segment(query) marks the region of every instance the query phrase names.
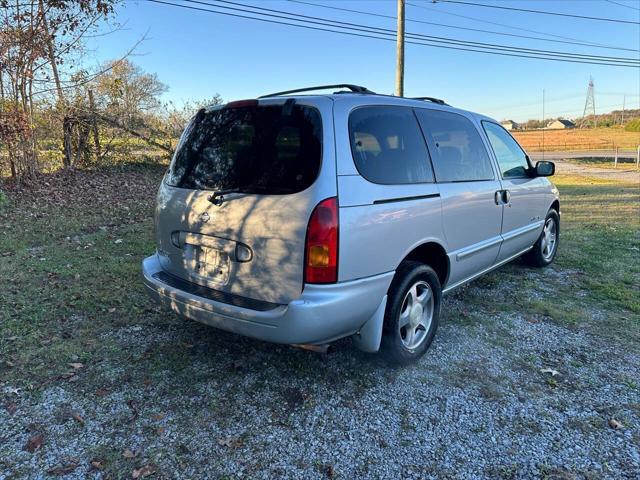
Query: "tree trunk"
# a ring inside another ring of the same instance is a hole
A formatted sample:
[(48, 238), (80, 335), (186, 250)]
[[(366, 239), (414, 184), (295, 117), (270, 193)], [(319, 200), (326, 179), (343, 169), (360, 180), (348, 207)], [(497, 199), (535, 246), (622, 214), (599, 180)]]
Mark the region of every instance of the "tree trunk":
[[(31, 153), (34, 171), (34, 173), (40, 171), (39, 159), (38, 150), (37, 131), (34, 127), (31, 132)], [(29, 97), (29, 112), (30, 124), (35, 124), (34, 114), (35, 114), (33, 99), (33, 80), (31, 79), (29, 83), (28, 93)]]
[(64, 150), (63, 165), (64, 168), (72, 168), (72, 163), (73, 158), (72, 154), (73, 152), (72, 143), (73, 120), (70, 116), (65, 116), (63, 120), (63, 146)]
[(54, 49), (53, 40), (50, 34), (47, 21), (45, 14), (42, 0), (39, 0), (39, 8), (42, 19), (43, 29), (45, 33), (45, 37), (47, 52), (51, 66), (59, 101), (60, 103), (64, 104), (65, 102), (63, 91), (61, 84), (57, 67)]
[(88, 91), (89, 102), (91, 115), (91, 131), (92, 129), (95, 151), (96, 162), (100, 161), (101, 155), (101, 149), (99, 135), (97, 120), (95, 103), (93, 93), (93, 92), (90, 88)]
[[(45, 39), (47, 52), (53, 75), (58, 98), (58, 107), (62, 116), (67, 117), (67, 111), (66, 102), (57, 67), (53, 39), (49, 31), (48, 24), (44, 10), (43, 1), (39, 0), (39, 10), (42, 17), (42, 23), (45, 34)], [(71, 142), (71, 130), (64, 127), (63, 132), (64, 137), (63, 142), (64, 148), (63, 167), (68, 168), (72, 167), (73, 162)]]
[(80, 165), (82, 160), (84, 160), (85, 164), (88, 163), (88, 156), (89, 158), (88, 149), (89, 125), (84, 118), (78, 120), (76, 124), (77, 130), (77, 145), (75, 165)]

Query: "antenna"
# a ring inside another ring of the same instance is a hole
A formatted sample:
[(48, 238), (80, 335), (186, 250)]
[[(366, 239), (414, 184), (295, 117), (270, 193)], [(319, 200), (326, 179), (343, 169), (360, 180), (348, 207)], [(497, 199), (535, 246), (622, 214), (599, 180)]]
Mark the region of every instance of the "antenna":
[(597, 126), (597, 122), (595, 108), (595, 104), (594, 85), (593, 78), (590, 76), (586, 100), (582, 118), (581, 121), (581, 126), (585, 126), (586, 122), (586, 115), (593, 115), (594, 121), (594, 125)]

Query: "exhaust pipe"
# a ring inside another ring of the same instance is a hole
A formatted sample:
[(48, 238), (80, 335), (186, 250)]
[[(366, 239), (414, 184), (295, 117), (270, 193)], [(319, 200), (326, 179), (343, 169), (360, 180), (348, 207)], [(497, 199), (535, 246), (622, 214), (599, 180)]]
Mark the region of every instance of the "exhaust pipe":
[(316, 345), (306, 344), (291, 344), (292, 347), (317, 353), (324, 354), (328, 354), (332, 346), (331, 344)]

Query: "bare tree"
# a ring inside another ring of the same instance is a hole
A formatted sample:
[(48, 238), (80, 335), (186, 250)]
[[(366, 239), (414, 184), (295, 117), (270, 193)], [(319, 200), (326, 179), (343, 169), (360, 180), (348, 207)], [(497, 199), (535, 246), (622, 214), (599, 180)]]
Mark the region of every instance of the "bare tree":
[[(116, 0), (0, 0), (0, 112), (3, 128), (0, 132), (0, 143), (7, 151), (9, 165), (12, 176), (27, 176), (38, 171), (38, 155), (37, 138), (34, 132), (36, 105), (41, 101), (46, 101), (47, 96), (55, 92), (57, 113), (62, 118), (68, 118), (69, 108), (65, 92), (75, 84), (72, 78), (65, 79), (61, 68), (70, 57), (81, 49), (84, 36), (97, 26), (99, 22), (110, 17)], [(72, 166), (73, 160), (68, 135), (65, 135), (64, 166)]]

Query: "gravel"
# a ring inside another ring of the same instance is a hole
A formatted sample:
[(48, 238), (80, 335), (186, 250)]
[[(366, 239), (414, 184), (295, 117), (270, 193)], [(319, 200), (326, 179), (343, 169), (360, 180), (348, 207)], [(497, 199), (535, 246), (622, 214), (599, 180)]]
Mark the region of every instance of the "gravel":
[[(400, 369), (388, 367), (381, 357), (357, 352), (347, 340), (338, 342), (334, 352), (322, 355), (238, 337), (169, 315), (167, 323), (130, 326), (115, 329), (102, 340), (115, 342), (121, 349), (80, 370), (77, 381), (60, 381), (33, 392), (18, 390), (0, 380), (4, 404), (15, 403), (16, 412), (0, 409), (0, 478), (44, 478), (57, 467), (71, 464), (67, 478), (126, 478), (153, 472), (153, 478), (331, 478), (640, 478), (640, 353), (630, 347), (610, 343), (590, 333), (557, 325), (539, 315), (501, 314), (463, 316), (465, 292), (445, 299), (448, 313), (428, 354), (416, 365)], [(510, 287), (506, 284), (492, 290), (471, 285), (466, 292), (498, 296)], [(43, 445), (33, 453), (23, 450), (29, 438), (38, 433), (43, 434)], [(540, 372), (547, 367), (559, 372), (556, 376)], [(623, 425), (617, 429), (609, 425), (612, 418)], [(136, 456), (125, 459), (124, 450), (129, 450)], [(84, 424), (73, 418), (71, 412), (79, 414)]]

